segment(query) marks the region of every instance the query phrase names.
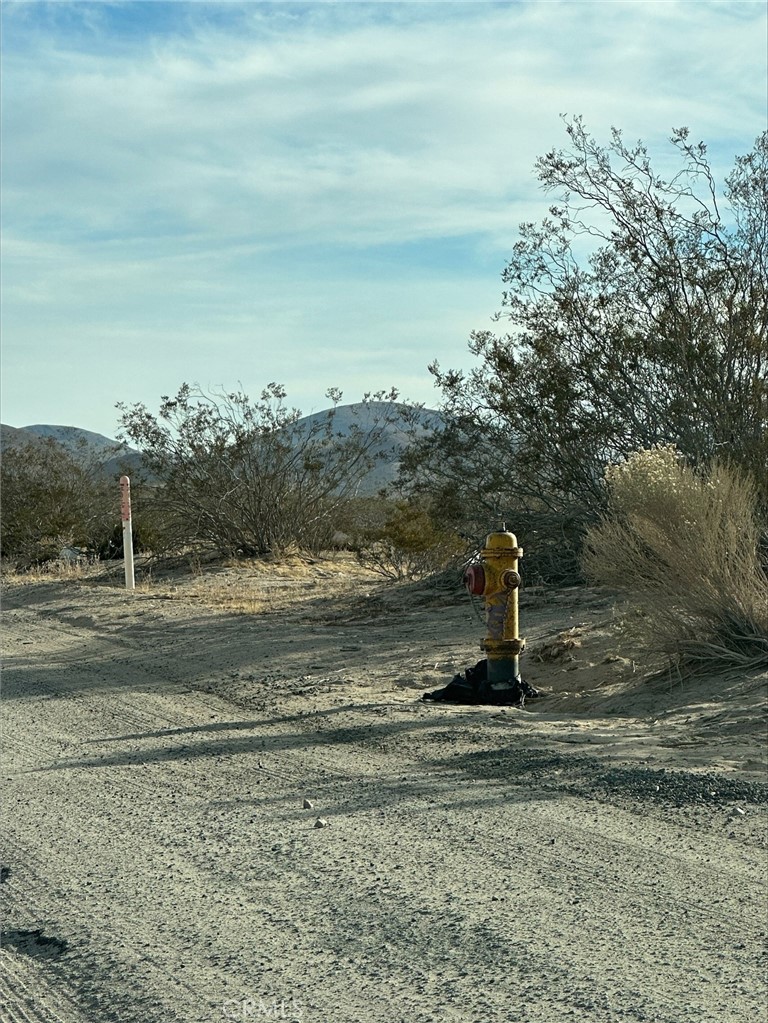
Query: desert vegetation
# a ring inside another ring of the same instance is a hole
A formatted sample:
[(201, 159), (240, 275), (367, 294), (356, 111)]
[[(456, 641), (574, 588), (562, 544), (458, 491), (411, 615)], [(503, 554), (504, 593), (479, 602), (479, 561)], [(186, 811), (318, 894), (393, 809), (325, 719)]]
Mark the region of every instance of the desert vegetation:
[(634, 619), (646, 643), (685, 665), (758, 667), (768, 665), (768, 578), (760, 555), (761, 533), (754, 485), (744, 471), (717, 460), (696, 472), (673, 446), (638, 451), (623, 463), (609, 466), (605, 475), (609, 509), (601, 521), (587, 532), (583, 559), (586, 572), (593, 580), (632, 594), (637, 611)]
[(479, 533), (489, 518), (514, 521), (532, 553), (526, 566), (546, 578), (576, 581), (581, 577), (580, 550), (586, 530), (607, 508), (606, 467), (654, 445), (674, 444), (693, 468), (717, 456), (726, 457), (753, 481), (761, 516), (768, 510), (768, 135), (762, 134), (748, 154), (738, 157), (722, 188), (716, 183), (703, 143), (692, 143), (685, 128), (675, 132), (670, 142), (678, 165), (669, 177), (655, 172), (644, 144), (627, 144), (619, 130), (602, 146), (577, 118), (565, 122), (569, 146), (543, 155), (535, 167), (542, 187), (556, 199), (542, 224), (524, 223), (502, 277), (506, 289), (496, 319), (506, 330), (474, 332), (469, 346), (476, 363), (469, 371), (430, 367), (442, 391), (446, 425), (411, 450), (403, 469), (412, 487), (442, 495), (441, 505), (464, 533)]
[(285, 389), (271, 383), (254, 403), (243, 393), (210, 395), (184, 384), (173, 398), (163, 397), (158, 415), (150, 412), (145, 405), (121, 406), (121, 424), (128, 439), (141, 449), (148, 469), (163, 483), (154, 498), (164, 524), (164, 543), (168, 548), (211, 546), (221, 554), (264, 555), (295, 545), (314, 551), (330, 543), (334, 530), (334, 515), (372, 463), (376, 429), (355, 431), (344, 439), (333, 434), (334, 411), (308, 430), (299, 425), (300, 413), (285, 406)]
[(383, 520), (373, 526), (356, 527), (355, 551), (360, 564), (373, 570), (385, 578), (395, 581), (425, 577), (441, 571), (450, 565), (457, 565), (467, 558), (469, 552), (466, 538), (440, 523), (439, 518), (428, 503), (416, 499), (387, 501), (383, 502)]
[[(527, 580), (552, 585), (591, 580), (623, 592), (633, 601), (648, 644), (679, 664), (765, 665), (768, 655), (768, 133), (763, 134), (719, 186), (703, 145), (681, 128), (670, 139), (678, 168), (663, 178), (652, 166), (644, 143), (628, 144), (617, 129), (602, 146), (576, 117), (565, 122), (569, 148), (550, 150), (535, 165), (542, 187), (556, 198), (544, 222), (523, 224), (502, 277), (505, 286), (497, 319), (505, 332), (477, 331), (469, 341), (475, 367), (467, 371), (430, 366), (442, 394), (440, 413), (428, 427), (394, 391), (369, 395), (356, 407), (366, 414), (338, 429), (340, 391), (330, 390), (328, 412), (303, 420), (279, 384), (268, 384), (255, 401), (240, 392), (210, 394), (185, 383), (154, 412), (143, 404), (118, 404), (122, 437), (142, 453), (143, 476), (134, 480), (137, 524), (147, 547), (156, 555), (213, 553), (220, 558), (278, 556), (344, 546), (367, 568), (392, 581), (418, 578), (465, 562), (502, 519), (510, 523), (526, 547)], [(103, 553), (116, 527), (114, 486), (88, 452), (65, 452), (48, 442), (7, 449), (3, 463), (3, 557), (23, 566), (44, 562), (68, 545)], [(362, 486), (379, 462), (399, 463), (399, 477), (384, 490)], [(409, 444), (393, 450), (392, 429)]]
[(692, 143), (685, 128), (671, 137), (679, 168), (668, 178), (654, 171), (644, 143), (628, 144), (617, 129), (602, 146), (576, 117), (565, 122), (569, 146), (541, 156), (536, 168), (542, 187), (557, 198), (542, 224), (524, 223), (503, 276), (502, 308), (496, 318), (508, 331), (473, 333), (469, 347), (477, 362), (470, 371), (430, 367), (443, 394), (444, 426), (413, 446), (402, 463), (403, 484), (435, 501), (455, 531), (478, 538), (489, 522), (505, 518), (526, 541), (526, 572), (548, 582), (576, 583), (588, 577), (624, 592), (636, 607), (649, 647), (663, 650), (676, 664), (768, 664), (767, 591), (768, 477), (768, 132), (761, 135), (719, 187), (702, 143)]
[(33, 440), (4, 448), (1, 466), (2, 525), (0, 540), (3, 558), (23, 568), (58, 558), (63, 549), (83, 549), (95, 554), (106, 545), (114, 527), (115, 513), (115, 489), (101, 472), (101, 462), (85, 444), (76, 451), (69, 451), (51, 438)]

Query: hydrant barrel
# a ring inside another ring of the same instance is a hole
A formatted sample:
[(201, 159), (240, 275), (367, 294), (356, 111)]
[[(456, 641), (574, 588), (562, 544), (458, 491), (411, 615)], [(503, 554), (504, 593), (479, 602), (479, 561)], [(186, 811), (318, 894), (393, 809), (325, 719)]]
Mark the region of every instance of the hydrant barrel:
[(519, 657), (526, 642), (519, 637), (518, 591), (521, 581), (518, 565), (523, 553), (514, 534), (503, 529), (488, 535), (485, 546), (481, 552), (481, 561), (483, 572), (486, 619), (486, 637), (482, 645), (487, 657), (489, 684), (514, 680), (519, 677)]

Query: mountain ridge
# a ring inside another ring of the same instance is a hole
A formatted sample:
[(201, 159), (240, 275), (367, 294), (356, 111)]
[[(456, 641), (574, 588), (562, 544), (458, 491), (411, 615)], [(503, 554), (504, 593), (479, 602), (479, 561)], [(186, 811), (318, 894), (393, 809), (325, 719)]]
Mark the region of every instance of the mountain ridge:
[[(364, 490), (372, 494), (396, 478), (401, 454), (415, 436), (424, 436), (441, 425), (445, 418), (440, 411), (406, 403), (378, 401), (362, 401), (337, 406), (303, 416), (297, 420), (295, 427), (309, 430), (322, 427), (328, 416), (332, 414), (332, 435), (346, 437), (356, 427), (364, 432), (376, 428), (377, 420), (384, 418), (386, 422), (381, 437), (374, 447), (377, 462), (365, 478)], [(139, 450), (101, 434), (78, 427), (49, 424), (36, 424), (18, 428), (3, 423), (0, 427), (0, 448), (4, 449), (30, 442), (52, 440), (74, 455), (85, 450), (96, 456), (107, 455), (102, 467), (107, 476), (123, 472), (141, 472), (143, 456)]]

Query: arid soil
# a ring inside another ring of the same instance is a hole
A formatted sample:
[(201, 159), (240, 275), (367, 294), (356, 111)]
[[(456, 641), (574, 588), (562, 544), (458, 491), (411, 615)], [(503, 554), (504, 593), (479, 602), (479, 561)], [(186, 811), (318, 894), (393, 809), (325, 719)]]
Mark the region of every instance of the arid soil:
[(692, 679), (651, 676), (652, 658), (619, 646), (613, 596), (586, 590), (522, 593), (523, 676), (544, 693), (522, 709), (428, 704), (419, 699), (479, 659), (483, 625), (468, 598), (450, 587), (388, 586), (336, 558), (298, 566), (217, 567), (153, 580), (129, 595), (113, 577), (7, 583), (4, 598), (2, 903), (2, 1019), (14, 1023), (159, 1023), (275, 1019), (320, 1023), (635, 1023), (741, 1023), (764, 1018), (767, 938), (765, 716), (766, 674)]

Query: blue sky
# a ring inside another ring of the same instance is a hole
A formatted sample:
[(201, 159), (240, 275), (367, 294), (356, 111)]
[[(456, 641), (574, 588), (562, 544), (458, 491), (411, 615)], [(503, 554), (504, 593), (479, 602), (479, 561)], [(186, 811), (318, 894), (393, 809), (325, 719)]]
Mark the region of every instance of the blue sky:
[(723, 176), (766, 126), (768, 99), (766, 3), (695, 2), (345, 3), (34, 2), (6, 0), (2, 5), (3, 72), (2, 422), (15, 426), (52, 423), (116, 434), (115, 401), (156, 403), (185, 381), (255, 393), (273, 379), (287, 386), (289, 403), (309, 413), (326, 407), (326, 388), (341, 386), (346, 401), (395, 385), (406, 398), (438, 404), (426, 365), (469, 366), (469, 331), (489, 327), (502, 297), (500, 276), (521, 221), (542, 219), (550, 202), (532, 174), (536, 157), (566, 141), (560, 114), (581, 114), (592, 133), (607, 140), (611, 124), (648, 143), (660, 168), (673, 152), (665, 140), (681, 124), (707, 143), (714, 168)]

